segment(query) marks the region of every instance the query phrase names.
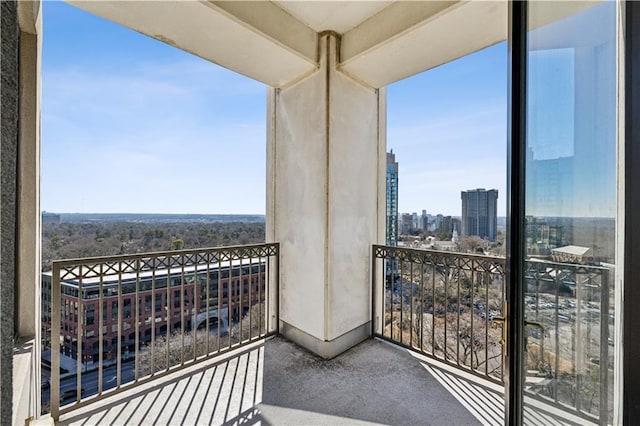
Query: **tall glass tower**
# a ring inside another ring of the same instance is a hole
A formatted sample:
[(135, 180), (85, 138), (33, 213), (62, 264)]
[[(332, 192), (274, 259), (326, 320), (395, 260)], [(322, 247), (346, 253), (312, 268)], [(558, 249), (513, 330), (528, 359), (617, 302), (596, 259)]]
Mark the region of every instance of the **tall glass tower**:
[(395, 160), (395, 155), (392, 150), (387, 155), (386, 182), (386, 245), (393, 246), (397, 246), (398, 230), (398, 164)]
[(486, 238), (491, 241), (495, 241), (497, 234), (497, 207), (498, 191), (494, 189), (488, 191), (482, 188), (461, 192), (462, 206), (462, 211), (461, 234), (464, 236), (478, 236), (482, 238)]

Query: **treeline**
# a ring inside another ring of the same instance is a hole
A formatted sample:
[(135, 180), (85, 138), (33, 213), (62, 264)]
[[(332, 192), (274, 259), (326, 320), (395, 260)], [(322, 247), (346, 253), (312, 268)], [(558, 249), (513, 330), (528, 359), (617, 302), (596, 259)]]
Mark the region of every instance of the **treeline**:
[(99, 223), (70, 223), (44, 224), (42, 230), (42, 259), (43, 271), (50, 270), (52, 260), (139, 253), (146, 252), (258, 243), (264, 242), (265, 230), (265, 223), (232, 222), (199, 224), (191, 223), (151, 224), (123, 222), (101, 222)]

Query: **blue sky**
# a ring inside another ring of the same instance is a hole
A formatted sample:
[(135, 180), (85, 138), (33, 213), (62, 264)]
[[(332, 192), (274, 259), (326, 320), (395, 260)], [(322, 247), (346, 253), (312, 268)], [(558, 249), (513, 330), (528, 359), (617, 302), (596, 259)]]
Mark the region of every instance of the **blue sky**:
[(498, 214), (504, 216), (506, 207), (507, 63), (506, 43), (501, 43), (476, 53), (393, 84), (388, 89), (388, 124), (387, 147), (394, 150), (399, 166), (399, 211), (420, 213), (424, 208), (431, 214), (461, 215), (461, 191), (476, 188), (499, 189)]
[(44, 13), (42, 121), (42, 210), (59, 212), (222, 213), (265, 213), (266, 87), (259, 83), (63, 3), (43, 1)]
[[(42, 173), (42, 210), (64, 212), (235, 213), (265, 213), (266, 86), (159, 42), (60, 2), (44, 2)], [(394, 84), (388, 88), (388, 149), (393, 149), (400, 164), (399, 211), (408, 212), (426, 210), (430, 213), (460, 215), (460, 191), (479, 187), (499, 189), (499, 215), (504, 215), (506, 171), (506, 45), (502, 43), (460, 60)]]

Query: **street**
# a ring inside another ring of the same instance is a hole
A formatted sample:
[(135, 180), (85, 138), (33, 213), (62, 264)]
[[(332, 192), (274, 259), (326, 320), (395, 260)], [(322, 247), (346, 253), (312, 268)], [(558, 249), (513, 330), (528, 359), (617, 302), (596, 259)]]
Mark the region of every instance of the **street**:
[[(72, 403), (76, 401), (77, 376), (73, 375), (60, 380), (60, 396), (67, 396), (61, 401), (61, 405)], [(82, 397), (85, 398), (98, 393), (98, 370), (82, 373), (82, 380), (81, 385), (84, 390)], [(106, 367), (103, 368), (103, 391), (117, 386), (117, 365)], [(132, 382), (135, 378), (135, 363), (131, 361), (121, 363), (121, 384)], [(50, 388), (46, 387), (42, 392), (42, 405), (48, 405), (50, 400)]]

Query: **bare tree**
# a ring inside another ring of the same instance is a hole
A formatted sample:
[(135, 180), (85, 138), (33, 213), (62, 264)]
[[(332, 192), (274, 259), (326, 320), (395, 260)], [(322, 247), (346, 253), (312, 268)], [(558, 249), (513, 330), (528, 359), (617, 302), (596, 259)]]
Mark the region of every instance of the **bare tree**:
[(468, 253), (484, 253), (484, 250), (489, 246), (489, 242), (477, 236), (467, 236), (459, 239), (458, 243), (458, 247), (461, 252)]
[(266, 334), (266, 325), (265, 306), (264, 301), (253, 305), (243, 317), (236, 323), (230, 326), (228, 330), (222, 330), (218, 333), (218, 327), (213, 327), (207, 332), (206, 328), (194, 331), (187, 331), (183, 333), (174, 333), (156, 338), (153, 347), (149, 345), (141, 348), (138, 361), (138, 370), (141, 377), (165, 370), (177, 365), (226, 349), (243, 342), (260, 338)]

